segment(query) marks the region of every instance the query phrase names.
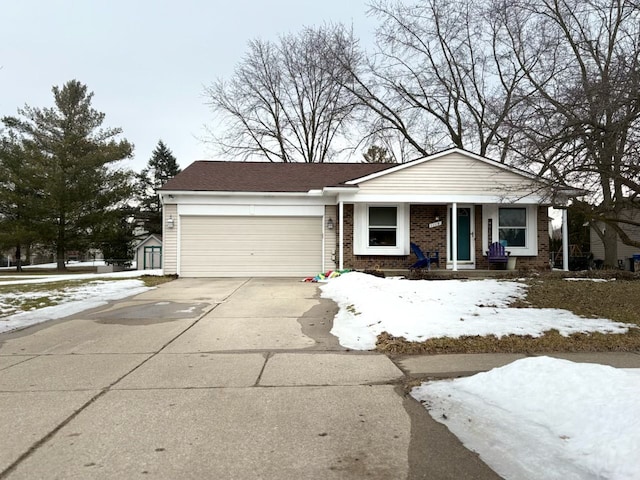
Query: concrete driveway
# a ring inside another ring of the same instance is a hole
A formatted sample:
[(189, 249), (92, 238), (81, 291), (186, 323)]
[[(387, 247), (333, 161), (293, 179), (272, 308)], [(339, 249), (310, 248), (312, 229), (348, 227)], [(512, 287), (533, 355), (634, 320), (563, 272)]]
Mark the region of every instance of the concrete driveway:
[(95, 310), (0, 337), (0, 479), (72, 478), (259, 479), (493, 479), (498, 477), (441, 426), (433, 421), (422, 407), (403, 393), (404, 373), (385, 356), (367, 352), (346, 352), (329, 333), (336, 308), (331, 301), (320, 299), (317, 286), (289, 279), (179, 279), (137, 296)]

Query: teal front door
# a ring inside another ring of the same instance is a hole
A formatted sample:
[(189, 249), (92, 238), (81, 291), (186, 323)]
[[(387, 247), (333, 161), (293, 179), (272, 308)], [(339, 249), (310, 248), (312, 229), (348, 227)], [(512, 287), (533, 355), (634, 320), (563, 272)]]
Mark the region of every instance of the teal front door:
[[(457, 261), (471, 261), (471, 208), (457, 208)], [(449, 251), (452, 252), (451, 244), (451, 240), (453, 237), (453, 233), (452, 222), (450, 225), (450, 247)], [(452, 209), (450, 209), (450, 218), (452, 218)]]

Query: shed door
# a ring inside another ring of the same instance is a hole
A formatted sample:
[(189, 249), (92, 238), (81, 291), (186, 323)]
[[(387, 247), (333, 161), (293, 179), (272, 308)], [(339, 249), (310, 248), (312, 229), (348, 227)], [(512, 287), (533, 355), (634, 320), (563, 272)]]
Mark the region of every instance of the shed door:
[(322, 268), (322, 217), (279, 217), (181, 216), (180, 221), (180, 275), (186, 277), (233, 277), (256, 276), (309, 276), (317, 274)]

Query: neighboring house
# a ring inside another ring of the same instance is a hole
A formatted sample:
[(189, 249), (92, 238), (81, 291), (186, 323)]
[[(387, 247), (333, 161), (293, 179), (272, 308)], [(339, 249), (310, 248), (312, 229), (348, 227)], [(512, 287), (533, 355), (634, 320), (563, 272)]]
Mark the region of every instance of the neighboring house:
[[(634, 255), (640, 254), (640, 248), (627, 245), (623, 243), (618, 236), (617, 248), (618, 262), (624, 269), (628, 270), (632, 268), (630, 261)], [(594, 228), (590, 228), (590, 245), (593, 258), (597, 264), (604, 260), (605, 256), (604, 244), (596, 232)], [(640, 242), (640, 227), (631, 225), (620, 224), (622, 229), (626, 232), (629, 237), (634, 240)], [(640, 209), (624, 211), (621, 215), (622, 218), (633, 221), (640, 222)], [(601, 228), (605, 228), (601, 224)]]
[(171, 180), (159, 191), (163, 205), (164, 272), (188, 277), (217, 276), (306, 276), (337, 268), (364, 268), (405, 269), (415, 260), (410, 253), (410, 242), (415, 242), (425, 251), (439, 250), (441, 269), (488, 269), (486, 253), (490, 242), (503, 241), (520, 268), (549, 268), (549, 230), (548, 207), (555, 197), (549, 185), (521, 171), (459, 149), (453, 149), (405, 164), (328, 163), (322, 164), (197, 161)]
[(158, 269), (162, 268), (162, 236), (151, 234), (141, 241), (135, 248), (136, 270)]

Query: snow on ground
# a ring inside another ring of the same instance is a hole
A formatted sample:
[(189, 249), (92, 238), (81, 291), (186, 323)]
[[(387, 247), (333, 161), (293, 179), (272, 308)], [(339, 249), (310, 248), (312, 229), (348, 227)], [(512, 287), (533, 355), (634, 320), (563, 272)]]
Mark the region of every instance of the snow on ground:
[[(162, 275), (162, 269), (154, 270), (127, 270), (122, 272), (100, 273), (67, 273), (35, 274), (31, 275), (27, 274), (17, 274), (15, 275), (7, 274), (0, 276), (0, 286), (5, 285), (17, 285), (39, 283), (58, 282), (66, 280), (84, 280), (98, 278), (131, 278), (138, 277), (142, 275)], [(95, 267), (104, 265), (104, 261), (99, 260), (92, 262), (68, 262), (67, 267)], [(38, 265), (30, 265), (23, 267), (25, 271), (35, 268), (42, 269), (52, 269), (56, 268), (56, 263), (47, 263)], [(15, 270), (15, 267), (1, 267), (0, 271)]]
[(77, 274), (70, 273), (66, 274), (55, 274), (29, 275), (4, 275), (0, 276), (0, 286), (8, 285), (31, 284), (47, 283), (64, 281), (82, 280), (104, 278), (133, 278), (145, 275), (160, 276), (164, 274), (160, 268), (155, 270), (129, 270), (125, 271), (99, 274), (95, 273)]
[(547, 480), (640, 479), (640, 369), (620, 369), (594, 364), (583, 364), (545, 357), (522, 359), (498, 369), (461, 379), (427, 382), (412, 390), (412, 396), (422, 402), (434, 419), (444, 424), (470, 449), (476, 451), (489, 466), (507, 480), (543, 479)]
[(338, 337), (341, 345), (351, 349), (366, 350), (375, 348), (376, 336), (384, 331), (396, 336), (402, 336), (411, 341), (423, 341), (429, 338), (493, 334), (499, 337), (510, 334), (540, 336), (546, 331), (557, 328), (563, 336), (578, 332), (626, 333), (631, 325), (615, 322), (605, 319), (590, 319), (579, 317), (569, 311), (556, 309), (506, 308), (514, 299), (524, 297), (527, 288), (525, 284), (511, 281), (485, 280), (464, 281), (460, 280), (408, 280), (397, 278), (381, 278), (356, 272), (352, 272), (329, 281), (321, 287), (322, 297), (334, 300), (340, 308), (335, 318), (331, 333)]
[[(0, 333), (22, 328), (49, 320), (61, 318), (103, 305), (110, 301), (124, 298), (135, 295), (151, 289), (145, 286), (142, 280), (130, 278), (145, 275), (162, 275), (162, 270), (148, 270), (144, 271), (132, 271), (103, 274), (78, 274), (22, 276), (0, 281), (0, 286), (25, 284), (46, 283), (61, 281), (92, 280), (78, 285), (71, 285), (62, 289), (16, 292), (14, 288), (11, 293), (4, 294), (0, 293)], [(10, 301), (33, 299), (47, 297), (59, 304), (53, 306), (22, 312), (13, 313), (15, 309)], [(109, 281), (109, 279), (121, 279), (125, 280)]]

